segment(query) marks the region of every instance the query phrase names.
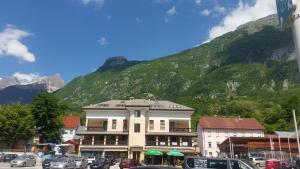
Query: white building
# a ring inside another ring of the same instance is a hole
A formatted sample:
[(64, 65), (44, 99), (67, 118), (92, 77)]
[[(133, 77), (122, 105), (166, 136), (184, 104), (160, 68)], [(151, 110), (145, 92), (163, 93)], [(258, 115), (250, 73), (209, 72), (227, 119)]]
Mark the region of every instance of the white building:
[(217, 145), (221, 143), (229, 137), (264, 137), (264, 132), (265, 128), (254, 118), (236, 118), (214, 117), (201, 117), (199, 121), (197, 130), (198, 134), (198, 144), (200, 148), (202, 156), (208, 156), (217, 157), (220, 155), (220, 151)]
[(79, 139), (78, 135), (77, 137), (76, 135), (76, 131), (77, 129), (80, 125), (80, 117), (78, 116), (65, 116), (63, 120), (63, 125), (64, 125), (62, 129), (62, 142), (65, 142), (69, 140)]
[(192, 154), (196, 153), (197, 146), (194, 146), (194, 139), (198, 134), (191, 131), (191, 116), (194, 111), (194, 109), (175, 103), (168, 101), (159, 100), (159, 101), (140, 99), (132, 99), (130, 100), (112, 100), (84, 107), (83, 109), (86, 113), (86, 125), (81, 127), (77, 131), (77, 135), (81, 135), (81, 139), (79, 148), (79, 152), (82, 156), (101, 155), (104, 151), (106, 156), (113, 156), (116, 158), (130, 158), (136, 160), (144, 160), (144, 152), (151, 149), (155, 149), (162, 152), (167, 152), (176, 149), (185, 154)]

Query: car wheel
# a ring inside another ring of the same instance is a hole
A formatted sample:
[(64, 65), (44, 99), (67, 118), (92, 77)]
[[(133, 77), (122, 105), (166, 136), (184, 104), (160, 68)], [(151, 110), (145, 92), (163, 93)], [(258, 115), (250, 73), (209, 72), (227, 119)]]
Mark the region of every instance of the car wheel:
[(26, 167), (26, 163), (23, 163), (23, 167)]
[(34, 162), (32, 166), (35, 166), (36, 164), (36, 162)]
[(254, 165), (259, 168), (260, 166), (260, 164), (258, 163)]

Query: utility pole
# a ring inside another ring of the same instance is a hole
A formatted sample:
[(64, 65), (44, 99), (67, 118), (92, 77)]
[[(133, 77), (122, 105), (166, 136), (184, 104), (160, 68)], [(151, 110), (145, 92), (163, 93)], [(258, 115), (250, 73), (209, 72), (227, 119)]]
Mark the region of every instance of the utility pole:
[(298, 156), (300, 157), (300, 148), (299, 139), (299, 135), (298, 130), (296, 117), (295, 113), (295, 109), (293, 109), (293, 114), (295, 129), (297, 142), (298, 148), (298, 154), (299, 152)]

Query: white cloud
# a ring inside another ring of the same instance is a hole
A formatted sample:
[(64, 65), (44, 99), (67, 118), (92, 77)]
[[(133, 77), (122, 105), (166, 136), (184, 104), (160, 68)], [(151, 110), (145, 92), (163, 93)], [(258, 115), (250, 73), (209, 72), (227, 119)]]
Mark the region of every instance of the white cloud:
[(170, 0), (156, 0), (153, 2), (158, 3), (166, 3), (172, 1)]
[(215, 38), (220, 36), (228, 32), (233, 31), (239, 26), (248, 22), (253, 21), (266, 16), (276, 13), (276, 5), (274, 0), (255, 0), (255, 3), (252, 5), (245, 3), (241, 0), (240, 0), (238, 6), (230, 11), (228, 11), (228, 14), (224, 17), (220, 23), (210, 29), (208, 38), (204, 43), (210, 41)]
[(201, 11), (201, 15), (206, 16), (210, 16), (211, 12), (211, 10), (207, 9), (205, 9)]
[(110, 44), (109, 43), (108, 39), (105, 37), (101, 37), (98, 41), (99, 44), (103, 46), (106, 45)]
[(170, 20), (170, 16), (171, 17), (177, 14), (176, 8), (177, 7), (173, 6), (171, 8), (166, 11), (166, 15), (164, 19), (164, 20), (167, 24)]
[(214, 7), (214, 11), (217, 13), (222, 14), (226, 13), (226, 11), (225, 7), (221, 6), (220, 4), (216, 3)]
[(25, 37), (30, 36), (31, 34), (23, 30), (18, 29), (15, 27), (11, 25), (8, 25), (4, 30), (3, 32), (0, 32), (0, 55), (4, 55), (11, 56), (15, 57), (21, 60), (23, 60), (29, 62), (35, 62), (35, 58), (34, 54), (29, 51), (28, 49), (20, 40)]
[(27, 74), (19, 72), (17, 72), (13, 74), (13, 78), (14, 77), (19, 81), (23, 83), (21, 84), (28, 84), (37, 82), (46, 77), (41, 76), (37, 73), (31, 73)]
[(197, 5), (201, 4), (202, 0), (194, 0), (194, 1)]
[(112, 19), (111, 15), (107, 15), (106, 18), (106, 20), (111, 20)]
[(138, 24), (141, 20), (139, 17), (136, 17), (135, 19)]
[(95, 4), (101, 7), (104, 3), (106, 1), (104, 0), (80, 0), (84, 5), (93, 4)]
[(166, 15), (170, 17), (170, 16), (174, 16), (176, 13), (176, 8), (177, 7), (173, 6), (168, 10), (166, 11)]

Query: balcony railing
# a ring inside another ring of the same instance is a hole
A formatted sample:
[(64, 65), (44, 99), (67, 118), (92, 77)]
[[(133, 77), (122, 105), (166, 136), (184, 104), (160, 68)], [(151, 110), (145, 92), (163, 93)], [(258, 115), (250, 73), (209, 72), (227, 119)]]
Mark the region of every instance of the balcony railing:
[(146, 141), (146, 145), (149, 146), (156, 146), (156, 141)]
[(91, 126), (87, 126), (87, 130), (90, 131), (107, 131), (107, 127)]
[(191, 132), (191, 128), (170, 128), (169, 131), (172, 132)]
[(85, 139), (83, 140), (82, 141), (82, 145), (91, 145), (92, 144), (92, 140), (90, 139)]
[(106, 145), (116, 145), (116, 141), (115, 140), (111, 141), (113, 140), (107, 140), (106, 143)]
[(94, 143), (94, 145), (104, 145), (104, 141), (100, 140), (99, 142), (99, 140), (95, 140)]
[(127, 141), (119, 140), (118, 143), (119, 146), (128, 145), (128, 142)]

